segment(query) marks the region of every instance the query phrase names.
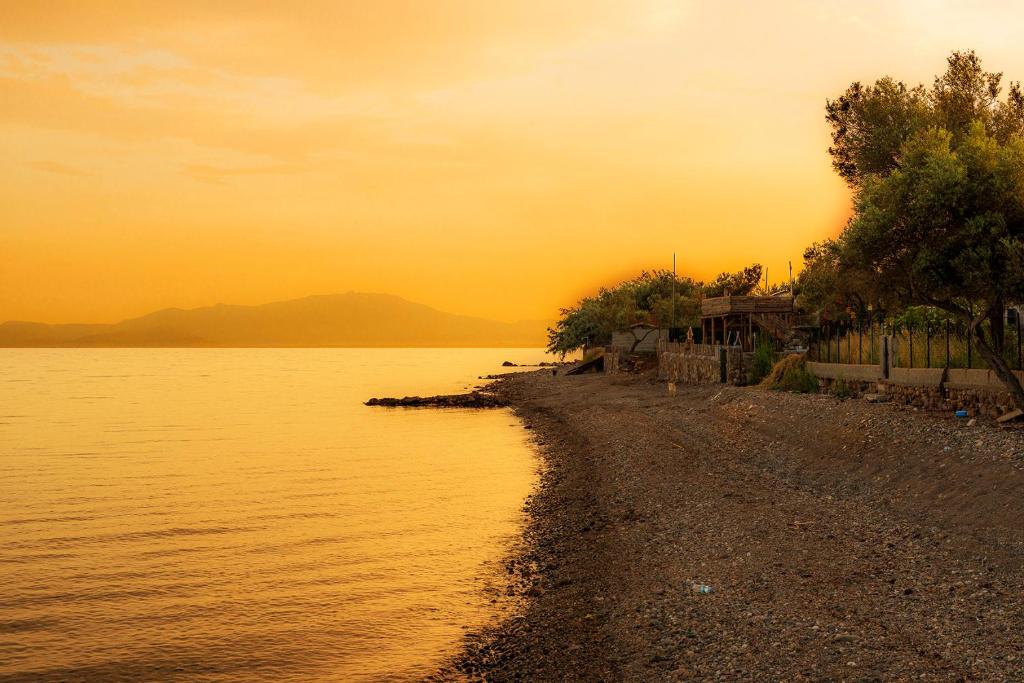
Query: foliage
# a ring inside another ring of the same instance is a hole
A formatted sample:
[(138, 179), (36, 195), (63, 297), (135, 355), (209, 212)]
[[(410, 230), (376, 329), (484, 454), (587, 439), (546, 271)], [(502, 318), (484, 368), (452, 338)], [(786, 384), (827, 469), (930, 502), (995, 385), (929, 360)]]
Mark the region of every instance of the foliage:
[(855, 83), (837, 100), (826, 103), (826, 118), (832, 128), (832, 165), (854, 190), (854, 212), (842, 234), (832, 243), (809, 250), (809, 273), (801, 282), (806, 301), (822, 306), (854, 300), (869, 301), (896, 311), (915, 304), (935, 307), (966, 323), (980, 354), (1007, 386), (1019, 407), (1024, 407), (1024, 390), (1003, 359), (1004, 341), (1002, 312), (1008, 302), (1024, 299), (1024, 137), (1024, 99), (1019, 84), (1011, 84), (1007, 98), (1000, 100), (1002, 74), (986, 72), (974, 52), (952, 53), (945, 73), (936, 78), (931, 88), (908, 88), (887, 78), (868, 88)]
[(724, 272), (719, 274), (715, 279), (703, 286), (704, 296), (709, 297), (720, 297), (728, 294), (737, 296), (748, 295), (758, 287), (762, 277), (763, 267), (759, 264), (754, 264), (734, 273)]
[(548, 352), (563, 355), (587, 346), (610, 343), (613, 332), (626, 329), (638, 323), (647, 323), (661, 328), (693, 326), (699, 323), (701, 299), (705, 297), (723, 296), (726, 292), (736, 295), (747, 295), (758, 287), (763, 271), (761, 265), (755, 264), (736, 272), (723, 272), (707, 284), (685, 277), (678, 277), (668, 270), (645, 271), (635, 278), (623, 282), (611, 288), (602, 288), (596, 295), (583, 298), (575, 306), (560, 310), (560, 318), (548, 332)]
[(594, 296), (582, 298), (574, 307), (561, 310), (561, 316), (554, 327), (548, 330), (549, 341), (548, 352), (564, 355), (585, 346), (610, 343), (612, 333), (638, 323), (646, 323), (663, 327), (693, 325), (699, 320), (701, 285), (690, 278), (674, 276), (671, 271), (656, 270), (650, 272), (644, 271), (639, 276), (610, 288), (603, 288)]
[(753, 382), (758, 383), (770, 373), (776, 362), (776, 356), (773, 343), (763, 335), (759, 335), (755, 346), (752, 364)]
[(818, 378), (807, 369), (805, 357), (797, 355), (786, 355), (774, 365), (767, 377), (762, 381), (761, 385), (772, 390), (789, 391), (804, 393), (817, 393), (819, 389)]

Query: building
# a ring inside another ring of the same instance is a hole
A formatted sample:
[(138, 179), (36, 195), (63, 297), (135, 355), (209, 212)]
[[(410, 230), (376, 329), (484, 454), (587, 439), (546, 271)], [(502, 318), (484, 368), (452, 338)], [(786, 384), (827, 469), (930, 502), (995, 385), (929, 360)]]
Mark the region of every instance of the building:
[(767, 335), (778, 345), (786, 344), (795, 323), (794, 299), (789, 293), (772, 296), (723, 296), (703, 299), (701, 306), (701, 327), (704, 343), (739, 347), (745, 351), (753, 351), (755, 336), (759, 334)]

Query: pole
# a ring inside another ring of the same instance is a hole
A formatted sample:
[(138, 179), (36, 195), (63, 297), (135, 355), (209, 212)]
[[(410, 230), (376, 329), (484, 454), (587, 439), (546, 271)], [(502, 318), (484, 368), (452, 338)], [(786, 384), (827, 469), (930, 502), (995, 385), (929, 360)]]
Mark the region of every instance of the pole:
[(874, 343), (874, 320), (873, 315), (869, 320), (869, 362), (873, 363), (874, 359), (874, 350), (875, 352)]
[(789, 267), (789, 275), (790, 293), (791, 297), (793, 294), (793, 283), (792, 268), (792, 264), (791, 259), (788, 263)]
[(858, 364), (862, 364), (863, 360), (862, 355), (862, 349), (863, 327), (863, 320), (860, 319), (858, 329)]
[[(673, 251), (673, 270), (672, 293), (671, 320), (671, 328), (676, 329), (676, 253)], [(671, 339), (672, 333), (670, 328), (669, 335)]]
[(926, 322), (926, 367), (931, 368), (931, 347), (930, 343), (931, 339), (931, 331), (930, 322)]
[(914, 367), (913, 362), (913, 328), (912, 324), (908, 322), (907, 326), (909, 341), (909, 367), (912, 368)]

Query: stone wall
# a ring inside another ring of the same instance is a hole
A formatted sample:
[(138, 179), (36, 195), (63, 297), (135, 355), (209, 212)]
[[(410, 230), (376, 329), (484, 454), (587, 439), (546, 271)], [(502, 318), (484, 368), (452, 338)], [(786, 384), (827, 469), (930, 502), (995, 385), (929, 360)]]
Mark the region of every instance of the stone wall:
[[(723, 351), (722, 346), (715, 346), (684, 344), (663, 344), (659, 344), (659, 379), (677, 384), (688, 385), (714, 384), (721, 382), (721, 362), (720, 355)], [(728, 348), (724, 350), (726, 357), (726, 377), (729, 384), (742, 385), (749, 383), (751, 379), (753, 353), (742, 351), (738, 348)]]
[(659, 378), (677, 384), (685, 384), (694, 385), (720, 383), (720, 362), (717, 356), (708, 355), (690, 354), (683, 352), (664, 352), (659, 355)]
[(621, 351), (617, 348), (613, 347), (605, 348), (604, 357), (604, 362), (603, 371), (607, 374), (617, 374), (619, 371), (619, 362)]

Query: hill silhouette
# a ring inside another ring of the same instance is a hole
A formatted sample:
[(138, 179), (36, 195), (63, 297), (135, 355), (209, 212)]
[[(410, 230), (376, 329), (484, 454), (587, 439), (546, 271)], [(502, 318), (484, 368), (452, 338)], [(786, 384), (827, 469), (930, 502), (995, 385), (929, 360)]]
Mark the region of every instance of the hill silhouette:
[(322, 295), (255, 306), (218, 305), (187, 310), (172, 308), (113, 324), (50, 324), (14, 321), (0, 323), (0, 347), (158, 347), (162, 346), (229, 347), (239, 346), (330, 347), (537, 347), (546, 345), (546, 321), (527, 321), (507, 323), (447, 313), (391, 295), (350, 292), (346, 294)]

